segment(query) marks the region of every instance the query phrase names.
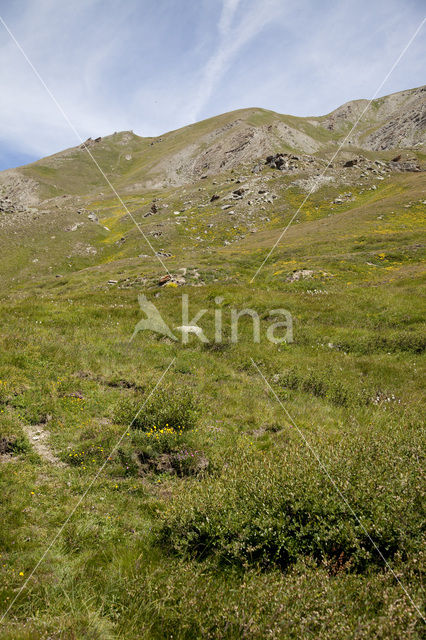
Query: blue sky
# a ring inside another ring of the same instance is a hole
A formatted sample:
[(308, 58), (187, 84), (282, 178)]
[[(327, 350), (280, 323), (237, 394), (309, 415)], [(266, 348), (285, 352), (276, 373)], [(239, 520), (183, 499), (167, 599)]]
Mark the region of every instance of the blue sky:
[[(261, 107), (302, 116), (325, 114), (350, 99), (371, 97), (426, 14), (424, 2), (416, 0), (94, 0), (0, 0), (0, 14), (82, 137), (105, 135), (130, 128), (140, 135), (156, 135), (217, 114), (244, 107)], [(0, 169), (20, 165), (78, 143), (76, 137), (4, 28), (0, 23), (1, 87), (0, 112)], [(424, 84), (426, 24), (381, 91), (381, 95)]]

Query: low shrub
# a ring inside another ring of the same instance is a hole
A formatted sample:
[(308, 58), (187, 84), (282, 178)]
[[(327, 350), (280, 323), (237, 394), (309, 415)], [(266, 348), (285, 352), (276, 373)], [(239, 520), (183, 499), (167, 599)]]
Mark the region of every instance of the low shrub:
[(145, 471), (158, 473), (167, 472), (175, 474), (181, 477), (195, 475), (206, 469), (208, 465), (208, 461), (203, 452), (193, 447), (187, 432), (169, 427), (158, 429), (156, 427), (147, 432), (142, 432), (137, 436), (133, 438), (133, 445), (137, 451), (139, 461)]
[(193, 393), (185, 388), (179, 388), (169, 385), (155, 391), (151, 398), (144, 403), (144, 397), (138, 394), (124, 398), (117, 404), (114, 418), (117, 423), (130, 425), (132, 429), (148, 431), (156, 427), (157, 430), (168, 428), (183, 430), (194, 428), (197, 422), (199, 410), (198, 402)]
[(22, 429), (16, 416), (0, 413), (0, 454), (18, 455), (28, 453), (31, 449), (28, 439)]
[(22, 454), (28, 452), (29, 448), (28, 440), (24, 437), (20, 437), (12, 436), (10, 438), (2, 436), (0, 436), (0, 454), (8, 454), (13, 455)]
[[(169, 550), (180, 555), (190, 555), (200, 558), (213, 555), (226, 564), (243, 566), (254, 563), (264, 568), (275, 565), (283, 569), (305, 556), (329, 568), (331, 573), (343, 570), (361, 572), (374, 565), (383, 565), (383, 558), (389, 559), (398, 553), (403, 559), (415, 546), (418, 550), (421, 545), (422, 508), (416, 471), (411, 467), (401, 468), (399, 454), (392, 451), (392, 442), (382, 443), (384, 448), (369, 447), (355, 437), (350, 443), (346, 442), (343, 451), (333, 450), (321, 453), (331, 476), (342, 489), (347, 501), (343, 500), (314, 458), (296, 442), (288, 442), (284, 450), (266, 453), (247, 450), (244, 446), (239, 448), (216, 477), (207, 478), (168, 505), (161, 515), (160, 540)], [(399, 467), (389, 462), (392, 457)]]

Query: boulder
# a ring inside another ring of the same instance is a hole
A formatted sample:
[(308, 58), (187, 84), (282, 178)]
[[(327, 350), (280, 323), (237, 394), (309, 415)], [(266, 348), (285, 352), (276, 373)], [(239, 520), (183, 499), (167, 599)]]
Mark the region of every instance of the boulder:
[(306, 269), (302, 269), (300, 270), (296, 270), (291, 274), (287, 277), (287, 281), (292, 282), (298, 281), (302, 279), (310, 278), (313, 276), (314, 272), (313, 270)]
[(235, 190), (233, 192), (234, 195), (239, 195), (239, 196), (243, 195), (243, 194), (245, 191), (245, 189), (241, 187), (242, 188), (238, 188)]
[(171, 280), (171, 276), (172, 275), (166, 274), (159, 279), (158, 284), (159, 286), (163, 286), (164, 285)]

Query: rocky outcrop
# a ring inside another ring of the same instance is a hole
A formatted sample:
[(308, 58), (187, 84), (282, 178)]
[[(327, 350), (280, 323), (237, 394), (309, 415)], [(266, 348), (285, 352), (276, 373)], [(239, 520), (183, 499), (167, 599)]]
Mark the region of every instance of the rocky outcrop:
[(98, 143), (103, 139), (100, 137), (96, 137), (98, 138), (92, 139), (90, 136), (85, 142), (81, 144), (80, 149), (86, 149), (92, 147), (97, 143)]
[(350, 137), (351, 143), (363, 148), (376, 151), (397, 148), (423, 147), (426, 143), (426, 86), (414, 89), (395, 93), (372, 101), (364, 100), (357, 100), (347, 103), (321, 119), (321, 126), (331, 131), (346, 135), (348, 124), (356, 126)]
[(396, 148), (409, 148), (426, 145), (426, 103), (417, 108), (412, 109), (391, 119), (385, 124), (377, 129), (375, 132), (368, 135), (363, 144), (367, 148), (374, 150), (384, 150)]
[(294, 171), (307, 168), (315, 164), (315, 159), (310, 156), (302, 156), (286, 153), (276, 153), (278, 154), (266, 156), (265, 164), (271, 168), (283, 171)]
[(16, 169), (4, 171), (0, 173), (0, 214), (9, 214), (7, 218), (14, 219), (24, 216), (29, 213), (35, 213), (39, 202), (39, 198), (37, 194), (38, 186), (36, 181), (23, 175)]

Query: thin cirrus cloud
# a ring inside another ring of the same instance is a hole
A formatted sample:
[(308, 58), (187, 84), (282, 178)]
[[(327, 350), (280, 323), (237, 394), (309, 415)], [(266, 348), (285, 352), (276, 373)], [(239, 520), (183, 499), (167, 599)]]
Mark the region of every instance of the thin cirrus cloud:
[(198, 89), (192, 101), (188, 114), (190, 121), (196, 121), (202, 113), (203, 108), (209, 101), (213, 92), (239, 52), (267, 26), (271, 23), (282, 10), (282, 4), (277, 0), (265, 0), (260, 3), (255, 3), (244, 11), (238, 18), (238, 23), (234, 25), (236, 14), (239, 4), (239, 0), (224, 0), (218, 26), (218, 36), (215, 50), (202, 70)]
[[(69, 0), (66, 4), (52, 0), (17, 0), (16, 4), (0, 0), (0, 13), (82, 137), (106, 135), (117, 130), (132, 129), (140, 135), (157, 135), (203, 118), (243, 107), (262, 107), (297, 115), (320, 115), (351, 99), (371, 97), (424, 16), (422, 3), (416, 0), (345, 0), (325, 0), (321, 3), (311, 0), (200, 0), (196, 3), (170, 0), (128, 0), (125, 4), (111, 0)], [(0, 169), (14, 166), (76, 144), (75, 136), (7, 33), (0, 24), (0, 79), (2, 90), (0, 105)], [(382, 94), (424, 84), (424, 39), (419, 35), (382, 90)]]
[(237, 9), (240, 0), (224, 0), (222, 6), (218, 27), (219, 34), (223, 36), (227, 35), (231, 26), (233, 17)]

